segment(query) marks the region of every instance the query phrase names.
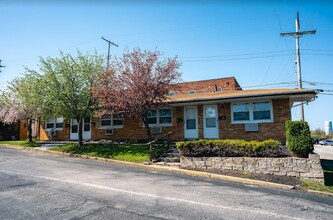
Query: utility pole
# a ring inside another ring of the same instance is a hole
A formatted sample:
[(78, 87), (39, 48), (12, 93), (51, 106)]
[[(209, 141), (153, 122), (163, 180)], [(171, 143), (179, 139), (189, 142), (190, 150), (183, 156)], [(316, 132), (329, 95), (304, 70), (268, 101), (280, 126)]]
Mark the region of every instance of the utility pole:
[(108, 43), (108, 48), (107, 63), (107, 71), (109, 69), (109, 65), (110, 55), (110, 46), (111, 44), (117, 47), (118, 47), (118, 45), (108, 40), (103, 37), (100, 38)]
[(0, 74), (1, 72), (1, 68), (3, 68), (7, 66), (2, 66), (1, 64), (2, 60), (0, 60)]
[[(291, 36), (295, 37), (296, 41), (296, 61), (297, 67), (298, 85), (298, 89), (302, 89), (301, 67), (300, 57), (300, 53), (299, 38), (304, 35), (313, 34), (317, 33), (316, 32), (316, 30), (306, 31), (299, 32), (300, 25), (299, 18), (299, 14), (297, 11), (297, 17), (295, 22), (296, 28), (296, 32), (282, 33), (280, 33), (281, 38), (282, 37)], [(304, 113), (303, 102), (301, 102), (300, 105), (300, 120), (304, 121)]]

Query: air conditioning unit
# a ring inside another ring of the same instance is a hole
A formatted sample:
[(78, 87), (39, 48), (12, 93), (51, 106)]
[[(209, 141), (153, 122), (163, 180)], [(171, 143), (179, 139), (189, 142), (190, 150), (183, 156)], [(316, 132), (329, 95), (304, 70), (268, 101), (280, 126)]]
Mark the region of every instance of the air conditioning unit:
[(258, 123), (249, 123), (245, 124), (245, 131), (248, 132), (254, 132), (259, 131), (259, 127)]
[(161, 134), (162, 132), (162, 127), (152, 127), (150, 128), (151, 134)]
[(56, 131), (53, 129), (49, 130), (48, 129), (47, 133), (49, 140), (52, 140), (56, 135)]
[(113, 135), (114, 134), (114, 130), (112, 129), (106, 129), (105, 131), (105, 135)]
[(51, 137), (55, 137), (56, 135), (56, 131), (52, 129), (53, 130), (48, 130), (48, 136)]

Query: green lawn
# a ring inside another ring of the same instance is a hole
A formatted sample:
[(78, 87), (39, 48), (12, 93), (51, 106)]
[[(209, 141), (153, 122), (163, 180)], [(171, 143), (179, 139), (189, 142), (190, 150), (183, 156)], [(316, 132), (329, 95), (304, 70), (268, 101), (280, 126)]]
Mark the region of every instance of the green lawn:
[(314, 190), (326, 192), (333, 193), (333, 186), (326, 186), (322, 184), (318, 183), (310, 182), (312, 181), (301, 180), (301, 186), (309, 190)]
[(75, 154), (82, 154), (92, 156), (107, 158), (124, 161), (131, 162), (142, 163), (148, 160), (149, 156), (149, 146), (145, 145), (132, 145), (128, 144), (116, 145), (91, 144), (86, 144), (80, 148), (75, 144), (66, 144), (68, 145), (59, 146), (51, 149), (51, 150)]
[(39, 144), (35, 142), (29, 143), (26, 141), (0, 141), (0, 145), (3, 144), (16, 146), (25, 147), (35, 147), (39, 146)]

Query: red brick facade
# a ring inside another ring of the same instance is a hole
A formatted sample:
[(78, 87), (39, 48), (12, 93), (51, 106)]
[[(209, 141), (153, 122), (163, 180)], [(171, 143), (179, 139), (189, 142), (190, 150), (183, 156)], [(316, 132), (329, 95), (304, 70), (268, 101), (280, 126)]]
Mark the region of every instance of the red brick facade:
[[(230, 103), (217, 103), (218, 115), (220, 117), (218, 125), (219, 131), (219, 139), (234, 139), (257, 140), (275, 139), (285, 143), (286, 138), (285, 135), (285, 122), (291, 118), (289, 103), (289, 99), (278, 99), (272, 101), (273, 105), (274, 122), (270, 123), (259, 123), (259, 131), (255, 132), (246, 132), (243, 124), (231, 124), (231, 114)], [(93, 118), (91, 125), (91, 140), (102, 140), (102, 139), (118, 141), (129, 140), (143, 140), (147, 138), (147, 132), (141, 121), (137, 118), (125, 118), (124, 121), (123, 128), (117, 128), (113, 130), (115, 132), (111, 135), (105, 135), (105, 129), (100, 129), (100, 123), (99, 118)], [(176, 107), (172, 107), (172, 126), (167, 126), (162, 128), (163, 134), (165, 134), (172, 130), (171, 139), (174, 140), (184, 140), (184, 106), (178, 106)], [(56, 132), (56, 133), (52, 140), (70, 140), (69, 120), (64, 120), (64, 129)], [(198, 131), (199, 139), (204, 139), (203, 112), (203, 105), (197, 105), (198, 113)], [(48, 132), (44, 131), (43, 126), (40, 127), (40, 140), (50, 140), (49, 137)], [(161, 136), (162, 134), (157, 134), (155, 137)]]
[(221, 78), (217, 79), (205, 80), (190, 82), (186, 82), (178, 84), (178, 90), (182, 92), (186, 92), (191, 90), (195, 90), (197, 93), (204, 92), (210, 92), (215, 90), (216, 89), (221, 88), (222, 91), (241, 90), (241, 88), (237, 81), (234, 77), (229, 77), (227, 78)]
[[(205, 104), (213, 105), (217, 107), (218, 130), (218, 138), (223, 139), (230, 139), (261, 140), (274, 139), (284, 143), (286, 142), (285, 130), (285, 122), (291, 119), (290, 106), (292, 102), (291, 96), (285, 95), (289, 90), (283, 90), (278, 97), (265, 94), (265, 98), (263, 100), (263, 91), (257, 91), (241, 90), (235, 78), (232, 77), (213, 80), (206, 80), (194, 82), (180, 83), (180, 89), (184, 92), (180, 96), (187, 96), (183, 101), (169, 102), (172, 110), (172, 123), (168, 126), (162, 127), (162, 134), (155, 135), (155, 138), (172, 131), (171, 140), (183, 140), (185, 137), (184, 125), (185, 125), (184, 112), (185, 106), (193, 106), (197, 107), (198, 139), (204, 139), (204, 121), (203, 112)], [(258, 131), (246, 131), (245, 126), (246, 123), (234, 124), (231, 119), (232, 117), (231, 104), (247, 100), (256, 101), (256, 94), (260, 94), (260, 100), (270, 101), (273, 114), (273, 121), (264, 123), (258, 122)], [(113, 128), (113, 134), (109, 135), (105, 134), (105, 129), (101, 129), (100, 122), (98, 118), (91, 119), (91, 140), (112, 140), (116, 141), (131, 140), (142, 140), (147, 139), (147, 132), (139, 118), (129, 118), (123, 119), (123, 128)], [(69, 120), (64, 120), (64, 124), (63, 129), (56, 132), (51, 140), (70, 140), (70, 124)], [(191, 100), (194, 95), (189, 94), (188, 96), (184, 93), (189, 90), (196, 90), (197, 94), (205, 94), (205, 98), (221, 96), (222, 98), (202, 101)], [(44, 130), (46, 124), (41, 124), (39, 131), (39, 136), (40, 140), (50, 140), (49, 132)], [(230, 91), (234, 91), (240, 95), (245, 94), (245, 97), (238, 96), (232, 100), (228, 100)], [(221, 88), (218, 94), (214, 92), (216, 88)], [(24, 136), (25, 131), (21, 131), (21, 140)], [(227, 99), (223, 100), (223, 94), (226, 94)], [(298, 90), (293, 92), (299, 94)], [(248, 94), (252, 97), (249, 99)], [(273, 90), (266, 90), (270, 92)]]

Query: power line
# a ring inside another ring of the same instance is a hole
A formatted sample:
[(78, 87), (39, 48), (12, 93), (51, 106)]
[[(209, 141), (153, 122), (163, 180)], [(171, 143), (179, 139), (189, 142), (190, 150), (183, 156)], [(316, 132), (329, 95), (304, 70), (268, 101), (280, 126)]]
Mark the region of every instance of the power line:
[(323, 83), (319, 82), (307, 81), (302, 81), (311, 85), (318, 85), (316, 84), (320, 85), (324, 85), (333, 86), (333, 83)]
[(321, 49), (303, 49), (303, 51), (314, 51), (327, 52), (333, 52), (333, 50)]
[(271, 54), (280, 53), (291, 52), (291, 50), (283, 50), (279, 51), (267, 51), (263, 52), (247, 53), (234, 54), (218, 55), (201, 56), (188, 56), (190, 57), (183, 56), (178, 57), (180, 58), (211, 58), (228, 57), (243, 56), (256, 55)]
[(179, 59), (183, 61), (181, 62), (201, 62), (216, 61), (220, 61), (237, 60), (243, 60), (256, 59), (265, 58), (276, 57), (289, 56), (289, 54), (282, 54), (278, 55), (271, 55), (259, 56), (245, 57), (229, 58), (225, 58), (209, 59), (200, 59), (186, 60), (182, 60), (181, 58)]
[(319, 95), (329, 95), (333, 96), (333, 92), (332, 94), (328, 93), (319, 93)]
[[(300, 59), (300, 55), (299, 38), (304, 35), (313, 34), (317, 33), (316, 32), (316, 30), (306, 31), (299, 32), (300, 25), (299, 18), (299, 14), (297, 11), (297, 17), (295, 23), (296, 28), (296, 32), (281, 33), (280, 36), (283, 37), (287, 36), (291, 36), (295, 37), (296, 41), (296, 58), (298, 81), (298, 88), (301, 89), (302, 89), (301, 67)], [(301, 104), (300, 107), (300, 120), (304, 120), (304, 111), (303, 104)]]
[(333, 53), (328, 54), (330, 53), (323, 54), (325, 53), (303, 53), (303, 55), (307, 55), (318, 56), (333, 56)]
[[(279, 21), (280, 32), (284, 32), (282, 30), (282, 27), (280, 17), (278, 13), (274, 4), (274, 2), (272, 5), (275, 13), (277, 17), (278, 23)], [(280, 78), (280, 76), (284, 70), (290, 60), (291, 60), (292, 63), (292, 53), (289, 53), (289, 57), (290, 59), (286, 63), (284, 67), (280, 73), (279, 76)], [(292, 50), (289, 50), (289, 47), (287, 43), (285, 38), (283, 38), (284, 40), (284, 42), (289, 52), (290, 51)], [(296, 73), (296, 69), (294, 65), (293, 64), (294, 70)], [(290, 81), (292, 76), (291, 74)]]
[(267, 86), (282, 85), (294, 85), (298, 82), (294, 81), (289, 81), (291, 82), (282, 82), (276, 83), (264, 84), (258, 85), (246, 86), (238, 87), (241, 88), (248, 88), (263, 87)]

